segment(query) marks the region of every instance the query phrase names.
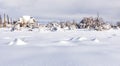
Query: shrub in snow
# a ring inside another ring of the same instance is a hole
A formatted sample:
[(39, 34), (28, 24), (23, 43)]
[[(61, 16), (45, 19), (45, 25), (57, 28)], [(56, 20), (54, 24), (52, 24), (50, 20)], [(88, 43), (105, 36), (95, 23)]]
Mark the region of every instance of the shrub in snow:
[(57, 31), (58, 30), (57, 27), (53, 27), (52, 26), (51, 31)]
[(81, 29), (82, 27), (84, 30), (84, 28), (88, 29), (92, 29), (100, 31), (103, 30), (107, 30), (111, 28), (110, 24), (106, 24), (103, 20), (102, 18), (96, 18), (88, 17), (90, 18), (84, 17), (86, 18), (83, 18), (79, 25)]
[(120, 29), (120, 22), (117, 22), (117, 25)]
[(109, 24), (103, 24), (102, 27), (102, 29), (107, 30), (111, 29), (111, 25)]
[(21, 30), (20, 24), (14, 24), (11, 29), (11, 31), (20, 30)]
[(111, 28), (115, 29), (119, 29), (120, 27), (119, 28), (118, 24), (111, 24)]

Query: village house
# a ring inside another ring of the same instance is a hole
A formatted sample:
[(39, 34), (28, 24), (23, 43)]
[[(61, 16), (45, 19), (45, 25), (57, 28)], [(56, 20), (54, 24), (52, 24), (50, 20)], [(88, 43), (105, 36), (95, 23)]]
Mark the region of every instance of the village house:
[(15, 30), (13, 29), (20, 30), (22, 29), (20, 28), (28, 28), (32, 29), (36, 27), (37, 23), (35, 20), (36, 19), (30, 16), (21, 16), (23, 17), (19, 18), (19, 20), (14, 23), (16, 24), (14, 24), (12, 29)]

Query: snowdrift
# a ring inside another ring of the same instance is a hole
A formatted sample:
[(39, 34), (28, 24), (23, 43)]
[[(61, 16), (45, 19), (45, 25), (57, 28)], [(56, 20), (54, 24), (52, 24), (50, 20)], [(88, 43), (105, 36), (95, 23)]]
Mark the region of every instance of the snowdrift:
[(18, 38), (14, 39), (13, 41), (9, 42), (8, 46), (9, 45), (26, 45), (27, 43), (22, 40)]

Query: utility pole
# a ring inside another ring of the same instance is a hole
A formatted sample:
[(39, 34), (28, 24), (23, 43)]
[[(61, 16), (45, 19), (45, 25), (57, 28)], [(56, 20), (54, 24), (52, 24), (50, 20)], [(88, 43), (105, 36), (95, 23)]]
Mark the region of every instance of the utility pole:
[(99, 18), (99, 12), (97, 12), (97, 18)]
[(97, 20), (99, 23), (99, 17), (100, 19), (99, 13), (98, 11), (97, 14)]

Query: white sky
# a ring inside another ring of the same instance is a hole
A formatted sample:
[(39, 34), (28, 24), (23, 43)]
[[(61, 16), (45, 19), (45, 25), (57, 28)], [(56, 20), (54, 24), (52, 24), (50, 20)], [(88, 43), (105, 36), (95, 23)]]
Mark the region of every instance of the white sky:
[(96, 13), (99, 12), (101, 17), (105, 18), (106, 19), (111, 19), (115, 20), (113, 19), (119, 20), (120, 16), (120, 0), (0, 0), (0, 13), (4, 13), (4, 12), (8, 14), (13, 17), (18, 17), (24, 15), (38, 16), (43, 17), (47, 17), (47, 18), (51, 17), (56, 18), (54, 17), (70, 18), (78, 18), (86, 16), (96, 16)]

